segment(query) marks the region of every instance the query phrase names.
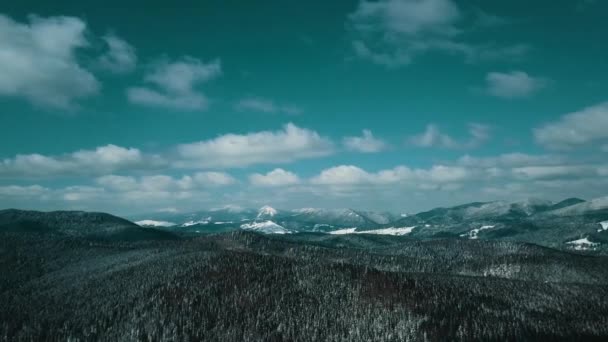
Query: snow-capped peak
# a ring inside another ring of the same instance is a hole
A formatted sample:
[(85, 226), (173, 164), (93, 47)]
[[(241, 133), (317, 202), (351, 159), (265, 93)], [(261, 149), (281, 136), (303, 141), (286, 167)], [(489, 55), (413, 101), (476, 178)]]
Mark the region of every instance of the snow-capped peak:
[(259, 209), (257, 217), (258, 219), (264, 217), (274, 217), (278, 212), (277, 210), (271, 207), (266, 205)]

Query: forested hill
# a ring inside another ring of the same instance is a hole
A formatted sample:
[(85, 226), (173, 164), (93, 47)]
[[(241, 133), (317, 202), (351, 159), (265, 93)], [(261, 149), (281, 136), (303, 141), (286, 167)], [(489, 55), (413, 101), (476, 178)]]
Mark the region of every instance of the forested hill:
[(31, 231), (2, 230), (0, 234), (0, 339), (4, 341), (25, 340), (182, 341), (347, 341), (544, 340), (600, 341), (608, 339), (608, 257), (573, 254), (524, 243), (459, 239), (422, 241), (404, 237), (357, 235), (299, 234), (280, 236), (241, 231), (175, 240), (101, 240)]

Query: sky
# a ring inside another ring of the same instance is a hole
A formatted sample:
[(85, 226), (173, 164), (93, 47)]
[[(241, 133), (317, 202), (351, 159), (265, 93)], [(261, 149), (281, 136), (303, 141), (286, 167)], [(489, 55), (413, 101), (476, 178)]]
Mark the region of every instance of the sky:
[(320, 207), (412, 212), (474, 201), (540, 199), (556, 201), (569, 197), (594, 198), (608, 195), (608, 23), (608, 2), (596, 0), (483, 1), (479, 0), (279, 1), (109, 1), (102, 2), (21, 0), (7, 3), (0, 8), (0, 208), (96, 210), (125, 215), (158, 211), (183, 212), (235, 205), (250, 207), (269, 205), (278, 208)]

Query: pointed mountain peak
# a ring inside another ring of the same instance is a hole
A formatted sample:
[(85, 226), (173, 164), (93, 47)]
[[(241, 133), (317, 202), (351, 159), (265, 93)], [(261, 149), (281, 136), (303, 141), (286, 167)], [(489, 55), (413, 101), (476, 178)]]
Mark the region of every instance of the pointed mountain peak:
[(265, 205), (259, 209), (257, 217), (258, 219), (264, 217), (273, 217), (278, 214), (278, 211), (275, 209), (267, 205)]

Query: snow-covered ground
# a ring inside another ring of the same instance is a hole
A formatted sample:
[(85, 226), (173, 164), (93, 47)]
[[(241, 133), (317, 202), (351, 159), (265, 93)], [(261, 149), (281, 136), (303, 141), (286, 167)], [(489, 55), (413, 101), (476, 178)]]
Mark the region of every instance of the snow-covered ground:
[(176, 224), (172, 222), (164, 221), (146, 220), (136, 221), (135, 223), (140, 226), (145, 227), (166, 227), (175, 226)]
[(356, 228), (347, 228), (333, 231), (329, 232), (329, 234), (336, 235), (355, 234), (359, 232), (356, 232), (356, 230), (358, 228), (354, 227)]
[(357, 228), (348, 228), (329, 232), (329, 234), (335, 235), (356, 234), (367, 234), (386, 235), (403, 236), (411, 233), (416, 226), (410, 227), (404, 227), (398, 228), (392, 227), (383, 229), (362, 231), (356, 231)]
[(292, 232), (277, 224), (272, 221), (264, 221), (262, 222), (255, 222), (243, 224), (240, 227), (245, 230), (250, 230), (260, 232), (266, 234), (289, 234)]
[(600, 244), (593, 242), (589, 241), (587, 237), (584, 238), (568, 242), (566, 243), (570, 245), (571, 245), (572, 248), (576, 250), (587, 250), (592, 249), (598, 246)]
[(193, 220), (186, 222), (182, 224), (181, 223), (181, 227), (187, 227), (199, 224), (207, 224), (209, 223), (209, 219), (204, 219), (206, 220), (193, 221)]
[(598, 223), (602, 226), (600, 227), (602, 228), (598, 229), (598, 232), (605, 231), (603, 230), (608, 230), (608, 221), (603, 221)]
[(478, 239), (478, 235), (480, 231), (494, 228), (496, 226), (492, 225), (484, 225), (479, 228), (473, 229), (467, 233), (459, 235), (462, 237), (467, 237), (470, 239)]

